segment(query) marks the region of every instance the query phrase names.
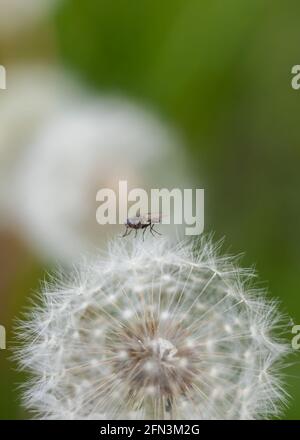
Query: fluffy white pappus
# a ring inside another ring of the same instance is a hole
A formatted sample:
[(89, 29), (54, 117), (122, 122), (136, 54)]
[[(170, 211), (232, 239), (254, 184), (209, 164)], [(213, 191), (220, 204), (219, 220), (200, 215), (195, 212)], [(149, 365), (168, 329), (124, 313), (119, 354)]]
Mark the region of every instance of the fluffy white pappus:
[(79, 105), (73, 105), (63, 111), (42, 130), (35, 141), (27, 151), (23, 161), (19, 163), (18, 173), (14, 190), (15, 217), (19, 222), (19, 227), (30, 246), (42, 257), (67, 264), (83, 253), (103, 246), (109, 237), (122, 231), (124, 225), (98, 225), (95, 214), (100, 204), (96, 199), (97, 192), (103, 188), (114, 189), (118, 205), (119, 180), (128, 181), (128, 191), (133, 188), (141, 188), (147, 190), (154, 188), (173, 187), (186, 188), (191, 172), (186, 172), (184, 152), (176, 132), (143, 107), (132, 103), (123, 98), (106, 96), (87, 100)]
[(111, 243), (109, 254), (91, 262), (87, 259), (71, 273), (45, 284), (40, 299), (27, 320), (20, 323), (18, 333), (22, 342), (15, 355), (21, 366), (32, 373), (32, 380), (25, 385), (24, 403), (38, 418), (51, 419), (254, 419), (278, 416), (287, 397), (281, 380), (280, 369), (289, 350), (280, 336), (282, 321), (276, 302), (267, 300), (263, 292), (253, 287), (254, 271), (237, 268), (234, 258), (218, 256), (218, 246), (213, 246), (210, 240), (203, 237), (194, 245), (189, 241), (174, 246), (166, 239), (133, 240), (129, 242), (120, 239)]

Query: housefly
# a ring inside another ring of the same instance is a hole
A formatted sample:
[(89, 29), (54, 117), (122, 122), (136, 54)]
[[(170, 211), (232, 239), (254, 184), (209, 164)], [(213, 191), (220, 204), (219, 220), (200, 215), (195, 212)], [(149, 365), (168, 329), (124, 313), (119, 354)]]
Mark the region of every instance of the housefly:
[(135, 237), (137, 236), (138, 230), (143, 230), (143, 238), (148, 227), (153, 236), (155, 236), (154, 233), (161, 235), (159, 232), (154, 229), (154, 225), (160, 223), (162, 217), (159, 213), (159, 215), (153, 215), (150, 213), (148, 213), (144, 215), (138, 215), (134, 217), (131, 217), (126, 220), (125, 225), (126, 229), (124, 234), (121, 236), (124, 237), (130, 235), (133, 230), (135, 230)]

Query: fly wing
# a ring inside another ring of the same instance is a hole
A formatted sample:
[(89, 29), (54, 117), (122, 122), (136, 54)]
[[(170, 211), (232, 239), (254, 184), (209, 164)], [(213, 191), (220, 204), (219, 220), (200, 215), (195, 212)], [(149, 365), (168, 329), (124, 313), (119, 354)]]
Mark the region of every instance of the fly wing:
[(146, 214), (147, 220), (148, 218), (148, 223), (161, 223), (163, 216), (161, 213), (152, 213), (150, 212)]
[(150, 225), (151, 221), (151, 216), (148, 215), (150, 214), (144, 214), (144, 215), (142, 214), (139, 218), (142, 225)]
[[(149, 212), (144, 214), (144, 213), (139, 216), (132, 218), (139, 220), (137, 221), (144, 225), (153, 223), (153, 224), (157, 223), (161, 223), (163, 217), (166, 217), (166, 215), (162, 215), (161, 213), (153, 213)], [(130, 220), (132, 220), (131, 218)]]
[(130, 217), (128, 220), (128, 222), (132, 225), (139, 225), (137, 224), (142, 223), (142, 217), (138, 216), (134, 217)]

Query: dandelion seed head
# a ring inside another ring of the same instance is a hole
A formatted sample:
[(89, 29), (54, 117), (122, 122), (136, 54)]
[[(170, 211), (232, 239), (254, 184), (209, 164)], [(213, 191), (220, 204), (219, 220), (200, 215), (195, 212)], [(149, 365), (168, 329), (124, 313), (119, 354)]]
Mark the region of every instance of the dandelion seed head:
[[(31, 319), (20, 323), (19, 335), (23, 342), (17, 354), (20, 364), (33, 373), (33, 380), (28, 383), (24, 396), (25, 405), (41, 418), (52, 419), (118, 419), (256, 419), (278, 415), (286, 398), (278, 370), (289, 349), (273, 331), (281, 325), (282, 319), (275, 302), (266, 300), (264, 293), (253, 289), (253, 271), (240, 269), (233, 258), (218, 256), (217, 249), (209, 239), (201, 238), (195, 247), (189, 242), (174, 246), (167, 239), (125, 242), (118, 239), (110, 244), (108, 255), (92, 261), (87, 260), (70, 276), (44, 286), (41, 305), (35, 307)], [(77, 295), (79, 281), (84, 287), (81, 297)]]
[[(17, 224), (17, 219), (15, 211), (17, 187), (16, 186), (22, 169), (19, 165), (33, 140), (43, 128), (56, 115), (75, 102), (82, 99), (82, 92), (73, 77), (56, 65), (48, 65), (37, 63), (17, 63), (6, 66), (9, 72), (9, 89), (7, 93), (1, 94), (0, 109), (1, 116), (0, 121), (0, 151), (1, 155), (0, 172), (0, 204), (2, 213), (0, 222), (8, 227), (12, 227), (12, 221)], [(4, 12), (6, 6), (1, 3), (0, 26), (0, 37), (3, 30), (2, 22), (9, 23)], [(9, 8), (16, 3), (20, 4), (24, 9), (28, 9), (28, 2), (23, 2), (19, 0), (5, 0)], [(42, 2), (35, 0), (31, 0), (37, 4)], [(24, 16), (15, 12), (15, 15)]]

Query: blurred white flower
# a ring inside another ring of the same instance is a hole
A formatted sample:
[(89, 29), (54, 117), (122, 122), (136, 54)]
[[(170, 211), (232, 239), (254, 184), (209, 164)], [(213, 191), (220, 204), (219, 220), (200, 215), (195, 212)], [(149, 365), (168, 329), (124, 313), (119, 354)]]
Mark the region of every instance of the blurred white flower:
[(0, 192), (1, 220), (2, 224), (9, 217), (10, 207), (15, 205), (11, 191), (19, 158), (26, 152), (27, 145), (32, 143), (39, 130), (60, 111), (79, 95), (78, 89), (68, 75), (57, 67), (39, 64), (12, 65), (7, 67), (8, 77), (7, 90), (1, 95), (0, 106)]
[(31, 319), (20, 324), (19, 335), (23, 343), (16, 356), (23, 367), (30, 370), (33, 375), (24, 394), (25, 404), (39, 417), (49, 419), (136, 419), (255, 419), (278, 415), (286, 396), (280, 380), (279, 365), (288, 349), (273, 332), (282, 325), (276, 302), (266, 300), (263, 293), (252, 286), (253, 271), (239, 269), (230, 257), (217, 257), (216, 250), (209, 241), (202, 238), (195, 248), (189, 243), (171, 246), (166, 239), (132, 240), (128, 243), (120, 239), (112, 242), (108, 256), (91, 262), (87, 260), (71, 274), (45, 285), (39, 303), (32, 312)]
[(0, 36), (3, 38), (10, 38), (20, 32), (24, 31), (33, 26), (40, 20), (49, 14), (55, 4), (59, 0), (1, 0), (0, 23)]
[(146, 189), (162, 187), (168, 185), (172, 187), (185, 187), (185, 170), (183, 154), (178, 142), (178, 137), (153, 116), (140, 107), (120, 99), (108, 98), (92, 99), (84, 104), (73, 106), (64, 111), (45, 127), (19, 164), (18, 173), (13, 200), (15, 208), (15, 216), (24, 235), (40, 254), (48, 258), (60, 259), (64, 263), (69, 262), (84, 251), (97, 248), (102, 245), (111, 234), (121, 230), (121, 226), (99, 225), (96, 220), (96, 211), (99, 204), (96, 200), (97, 191), (102, 188), (111, 188), (117, 192), (119, 180), (127, 180), (129, 189), (137, 187)]

